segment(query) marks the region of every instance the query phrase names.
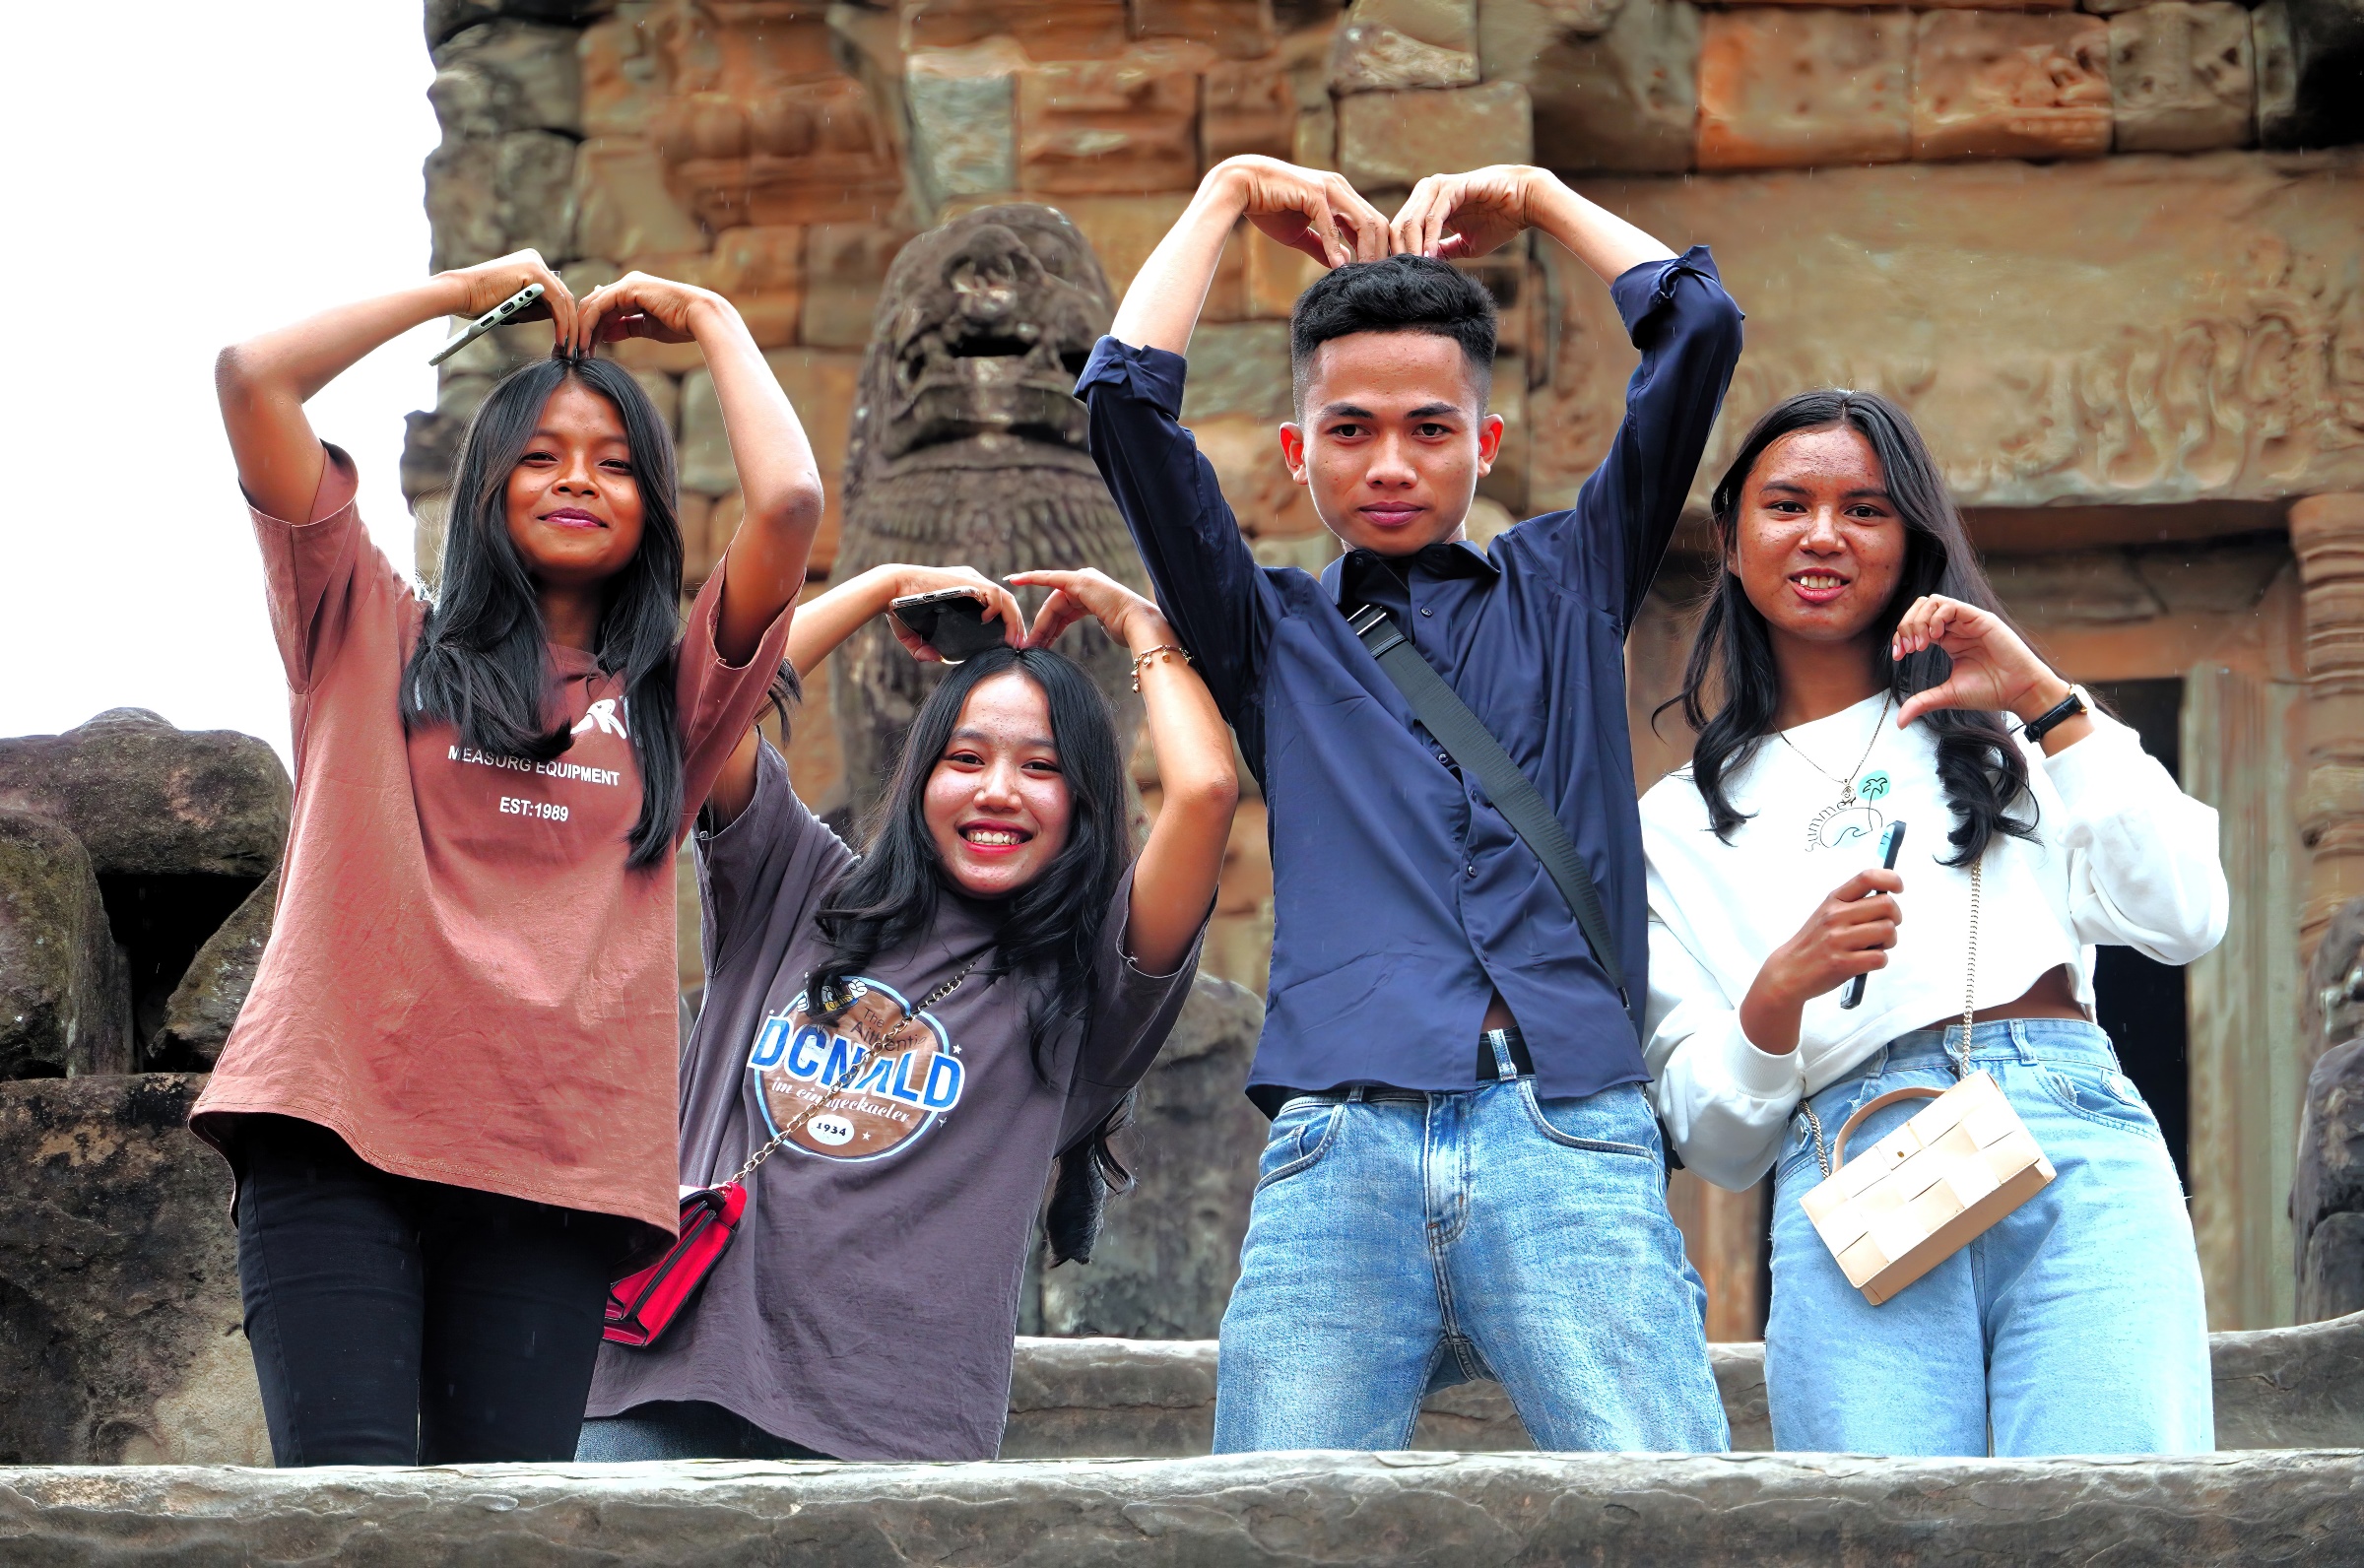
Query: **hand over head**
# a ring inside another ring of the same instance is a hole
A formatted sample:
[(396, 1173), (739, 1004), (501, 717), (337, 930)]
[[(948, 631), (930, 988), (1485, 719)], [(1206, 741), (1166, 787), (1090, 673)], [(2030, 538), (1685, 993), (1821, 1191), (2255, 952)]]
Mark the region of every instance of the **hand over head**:
[[(983, 605), (981, 620), (1001, 624), (1009, 646), (1026, 646), (1025, 623), (1022, 610), (1009, 590), (969, 566), (938, 567), (903, 565), (891, 568), (891, 598), (901, 598), (955, 589), (967, 590)], [(942, 662), (942, 655), (889, 612), (886, 624), (908, 652), (922, 662)]]
[(1018, 585), (1051, 587), (1053, 591), (1036, 615), (1026, 645), (1046, 648), (1071, 625), (1087, 617), (1097, 619), (1118, 645), (1131, 647), (1134, 635), (1150, 634), (1151, 642), (1169, 640), (1172, 634), (1156, 605), (1096, 569), (1085, 568), (1077, 570), (1032, 570), (1012, 574), (1011, 582)]
[(1216, 171), (1233, 185), (1242, 203), (1242, 215), (1275, 241), (1304, 253), (1332, 269), (1350, 261), (1379, 259), (1390, 253), (1388, 221), (1339, 173), (1301, 167), (1260, 155), (1242, 155), (1224, 161)]
[(572, 332), (561, 334), (560, 350), (577, 356), (590, 354), (598, 344), (643, 337), (660, 343), (682, 343), (693, 340), (692, 313), (702, 305), (729, 305), (721, 296), (703, 289), (635, 271), (591, 291), (575, 306)]
[(469, 267), (456, 269), (444, 275), (462, 286), (460, 305), (454, 313), (472, 320), (490, 311), (530, 285), (539, 283), (545, 291), (541, 297), (511, 318), (511, 324), (548, 319), (556, 323), (556, 343), (563, 349), (575, 328), (578, 305), (574, 295), (535, 249), (526, 249)]
[(1415, 186), (1390, 226), (1391, 253), (1429, 256), (1452, 261), (1489, 255), (1532, 225), (1530, 198), (1539, 170), (1523, 165), (1494, 165), (1466, 172), (1428, 175)]

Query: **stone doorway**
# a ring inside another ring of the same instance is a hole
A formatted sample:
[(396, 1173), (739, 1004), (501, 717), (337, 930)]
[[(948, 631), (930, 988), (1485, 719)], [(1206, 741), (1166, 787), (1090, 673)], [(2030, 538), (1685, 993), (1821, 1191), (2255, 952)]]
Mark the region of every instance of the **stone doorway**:
[[(2131, 947), (2109, 945), (2098, 949), (2095, 982), (2097, 1019), (2109, 1033), (2124, 1068), (2153, 1110), (2187, 1192), (2190, 1188), (2189, 1160), (2190, 1083), (2187, 973), (2184, 968), (2162, 964)], [(2182, 782), (2181, 732), (2185, 681), (2177, 678), (2098, 683), (2089, 688), (2116, 715), (2138, 733), (2145, 750)]]

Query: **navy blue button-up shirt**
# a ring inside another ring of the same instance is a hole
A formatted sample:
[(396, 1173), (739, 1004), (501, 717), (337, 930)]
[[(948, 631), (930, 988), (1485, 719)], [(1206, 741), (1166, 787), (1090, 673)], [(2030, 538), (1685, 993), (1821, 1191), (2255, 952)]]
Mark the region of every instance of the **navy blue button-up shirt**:
[(1645, 885), (1624, 696), (1622, 643), (1675, 524), (1741, 346), (1740, 318), (1704, 247), (1682, 257), (1636, 267), (1616, 280), (1611, 294), (1641, 357), (1612, 448), (1571, 508), (1509, 529), (1482, 553), (1467, 543), (1437, 544), (1393, 562), (1356, 551), (1322, 573), (1257, 566), (1210, 467), (1178, 421), (1187, 364), (1181, 357), (1101, 338), (1077, 386), (1089, 405), (1090, 448), (1144, 556), (1161, 604), (1236, 734), (1265, 793), (1275, 879), (1276, 924), (1268, 1011), (1248, 1091), (1268, 1112), (1292, 1093), (1362, 1083), (1427, 1090), (1470, 1089), (1488, 998), (1498, 991), (1523, 1028), (1542, 1095), (1582, 1095), (1648, 1077), (1634, 1026), (1556, 886), (1477, 781), (1460, 775), (1348, 626), (1343, 610), (1379, 603), (1551, 803), (1601, 888), (1633, 1003), (1646, 1000)]

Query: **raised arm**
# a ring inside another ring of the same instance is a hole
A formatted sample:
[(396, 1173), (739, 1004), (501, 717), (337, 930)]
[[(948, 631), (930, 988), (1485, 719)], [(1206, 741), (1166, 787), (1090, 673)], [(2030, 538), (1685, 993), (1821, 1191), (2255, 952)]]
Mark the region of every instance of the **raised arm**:
[(1191, 204), (1133, 279), (1109, 332), (1127, 346), (1184, 353), (1228, 237), (1243, 216), (1278, 242), (1302, 250), (1326, 266), (1385, 257), (1391, 243), (1386, 220), (1339, 174), (1303, 168), (1261, 156), (1245, 155), (1222, 161), (1205, 176)]
[(1212, 907), (1238, 793), (1230, 737), (1214, 700), (1183, 655), (1172, 627), (1152, 603), (1095, 570), (1016, 572), (1010, 581), (1055, 589), (1038, 613), (1028, 641), (1046, 647), (1066, 626), (1089, 614), (1135, 655), (1137, 676), (1159, 771), (1161, 808), (1136, 865), (1128, 914), (1127, 955), (1149, 975), (1170, 975), (1188, 957)]
[(1626, 413), (1599, 469), (1585, 483), (1573, 512), (1538, 536), (1574, 583), (1626, 625), (1641, 604), (1680, 515), (1741, 346), (1741, 314), (1717, 278), (1713, 261), (1703, 247), (1678, 256), (1659, 240), (1575, 193), (1547, 171), (1514, 164), (1423, 179), (1398, 214), (1393, 232), (1398, 248), (1454, 258), (1485, 254), (1530, 228), (1562, 243), (1609, 286), (1612, 299), (1642, 359), (1627, 384)]
[[(889, 563), (871, 568), (799, 606), (788, 635), (787, 658), (800, 679), (809, 678), (826, 657), (872, 619), (886, 614), (893, 599), (958, 587), (970, 589), (985, 606), (984, 620), (1001, 623), (1014, 646), (1024, 641), (1025, 624), (1021, 610), (1007, 589), (969, 567), (938, 568)], [(727, 825), (742, 814), (754, 797), (759, 749), (757, 732), (751, 729), (726, 762), (707, 795), (706, 806), (716, 825)], [(889, 626), (907, 649), (924, 662), (940, 657), (898, 621), (889, 619)]]
[(394, 338), (437, 316), (480, 316), (531, 283), (541, 283), (547, 294), (516, 320), (555, 318), (560, 342), (574, 325), (575, 300), (538, 254), (528, 250), (476, 266), (447, 272), (392, 293), (335, 307), (222, 350), (216, 364), (217, 393), (241, 485), (254, 505), (267, 515), (301, 524), (320, 483), (324, 460), (322, 447), (303, 411), (303, 404), (352, 364)]
[(822, 486), (811, 446), (795, 412), (732, 303), (716, 293), (635, 272), (591, 292), (581, 300), (570, 341), (578, 352), (632, 336), (673, 343), (696, 341), (713, 378), (745, 504), (743, 519), (723, 556), (724, 584), (717, 624), (717, 649), (725, 660), (740, 665), (755, 654), (764, 631), (793, 601), (804, 580), (809, 553), (823, 507)]

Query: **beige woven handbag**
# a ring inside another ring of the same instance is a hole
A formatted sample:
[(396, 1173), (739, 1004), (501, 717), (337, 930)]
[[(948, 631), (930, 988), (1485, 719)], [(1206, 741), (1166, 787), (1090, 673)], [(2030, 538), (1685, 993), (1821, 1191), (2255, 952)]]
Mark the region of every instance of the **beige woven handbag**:
[[(1973, 864), (1969, 946), (1970, 977), (1966, 991), (1958, 1083), (1943, 1090), (1914, 1085), (1878, 1095), (1853, 1113), (1825, 1151), (1822, 1127), (1809, 1104), (1805, 1108), (1825, 1179), (1803, 1197), (1802, 1206), (1848, 1278), (1873, 1306), (1882, 1304), (2020, 1206), (2053, 1179), (2056, 1173), (1991, 1075), (1969, 1070), (1981, 876)], [(1851, 1163), (1845, 1159), (1848, 1140), (1869, 1115), (1891, 1104), (1920, 1097), (1934, 1101)]]

